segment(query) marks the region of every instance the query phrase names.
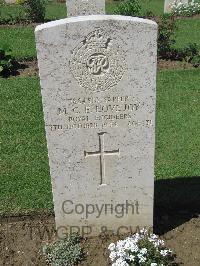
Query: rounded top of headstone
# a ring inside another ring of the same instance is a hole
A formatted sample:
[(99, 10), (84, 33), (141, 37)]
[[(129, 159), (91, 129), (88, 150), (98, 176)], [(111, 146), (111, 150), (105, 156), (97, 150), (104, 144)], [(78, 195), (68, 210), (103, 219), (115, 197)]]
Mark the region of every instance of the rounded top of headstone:
[(87, 21), (104, 21), (108, 20), (117, 21), (128, 21), (146, 25), (152, 28), (158, 29), (157, 28), (158, 26), (156, 22), (152, 21), (152, 20), (135, 17), (126, 16), (116, 15), (90, 15), (88, 16), (84, 16), (72, 17), (64, 19), (54, 21), (43, 24), (36, 27), (35, 32), (40, 31), (44, 29), (50, 28), (58, 26), (63, 25), (70, 23), (82, 22)]

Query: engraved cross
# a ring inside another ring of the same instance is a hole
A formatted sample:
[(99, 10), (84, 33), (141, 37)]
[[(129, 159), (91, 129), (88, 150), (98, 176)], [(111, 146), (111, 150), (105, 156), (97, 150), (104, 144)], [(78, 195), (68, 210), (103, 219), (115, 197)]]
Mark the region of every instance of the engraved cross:
[(100, 175), (101, 179), (100, 181), (100, 185), (104, 185), (106, 184), (105, 175), (105, 156), (115, 156), (115, 155), (119, 156), (120, 152), (118, 148), (118, 150), (106, 151), (104, 149), (104, 135), (107, 133), (105, 132), (100, 132), (102, 133), (98, 133), (99, 139), (99, 150), (94, 152), (90, 152), (84, 151), (85, 158), (90, 157), (99, 157), (100, 159)]

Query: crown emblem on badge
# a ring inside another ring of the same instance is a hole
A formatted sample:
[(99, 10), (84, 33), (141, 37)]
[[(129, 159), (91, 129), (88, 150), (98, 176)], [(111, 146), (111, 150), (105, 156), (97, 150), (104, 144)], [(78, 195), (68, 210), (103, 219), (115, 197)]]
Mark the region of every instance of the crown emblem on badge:
[(105, 91), (117, 85), (122, 78), (124, 74), (126, 67), (125, 60), (122, 54), (122, 47), (118, 43), (116, 39), (112, 39), (106, 36), (106, 35), (101, 29), (97, 29), (91, 33), (81, 41), (79, 45), (73, 50), (72, 57), (70, 61), (70, 69), (74, 77), (77, 81), (79, 85), (87, 90), (94, 91)]

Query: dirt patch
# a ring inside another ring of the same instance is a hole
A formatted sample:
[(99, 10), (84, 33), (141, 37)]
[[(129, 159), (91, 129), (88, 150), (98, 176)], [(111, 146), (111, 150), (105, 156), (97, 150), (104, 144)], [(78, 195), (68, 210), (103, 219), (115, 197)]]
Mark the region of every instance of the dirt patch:
[[(32, 216), (9, 218), (1, 218), (0, 235), (0, 265), (19, 266), (45, 266), (46, 264), (45, 260), (41, 253), (42, 246), (46, 243), (51, 242), (55, 239), (55, 229), (54, 218), (52, 215), (48, 216)], [(177, 256), (177, 262), (182, 262), (182, 265), (191, 266), (191, 265), (196, 266), (200, 265), (200, 217), (198, 216), (171, 230), (161, 236), (166, 242), (167, 246), (176, 252)], [(110, 243), (119, 239), (115, 236), (103, 236), (99, 237), (91, 238), (83, 240), (82, 244), (87, 255), (87, 259), (80, 264), (83, 266), (96, 266), (98, 265), (105, 266), (109, 265), (108, 253), (107, 248)], [(166, 215), (159, 218), (159, 224), (166, 226), (166, 231), (168, 227)], [(184, 214), (178, 214), (174, 216), (170, 219), (182, 219)]]
[(159, 60), (158, 63), (158, 68), (159, 70), (166, 69), (189, 69), (193, 68), (193, 65), (189, 63), (183, 61), (179, 61), (163, 60)]
[(34, 60), (28, 61), (20, 61), (19, 64), (18, 71), (17, 69), (16, 75), (19, 76), (19, 75), (22, 76), (27, 76), (38, 75), (38, 70), (39, 72), (38, 67), (37, 61), (35, 58)]
[[(49, 241), (48, 230), (54, 227), (54, 221), (53, 217), (42, 217), (38, 219), (38, 217), (31, 217), (27, 218), (21, 217), (23, 218), (16, 219), (8, 218), (8, 220), (2, 219), (0, 230), (0, 265), (18, 266), (19, 265), (25, 266), (34, 265), (45, 265), (45, 261), (43, 257), (40, 252), (41, 248), (44, 243)], [(46, 228), (48, 229), (46, 233)]]
[[(25, 21), (23, 22), (18, 23), (14, 24), (13, 23), (7, 24), (0, 24), (0, 28), (9, 28), (24, 27), (32, 27), (34, 28), (39, 25), (43, 23), (31, 23), (27, 21)], [(47, 22), (49, 22), (48, 20)]]
[(185, 224), (181, 225), (180, 226), (165, 234), (164, 237), (167, 246), (175, 251), (179, 262), (183, 261), (183, 265), (191, 266), (199, 266), (200, 264), (200, 217), (196, 218), (193, 218)]

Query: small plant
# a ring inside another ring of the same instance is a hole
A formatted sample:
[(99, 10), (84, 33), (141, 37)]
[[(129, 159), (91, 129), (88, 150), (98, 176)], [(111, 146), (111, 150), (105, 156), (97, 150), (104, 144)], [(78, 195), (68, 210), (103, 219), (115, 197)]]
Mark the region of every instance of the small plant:
[(182, 48), (171, 48), (171, 52), (169, 58), (169, 59), (174, 60), (183, 61), (183, 60), (189, 63), (191, 63), (192, 59), (197, 56), (199, 55), (199, 46), (195, 43), (191, 44), (189, 44), (186, 46)]
[(164, 241), (159, 239), (155, 234), (148, 234), (147, 229), (143, 229), (139, 232), (130, 237), (128, 237), (124, 240), (120, 240), (116, 243), (111, 243), (108, 248), (110, 252), (109, 256), (112, 262), (112, 266), (154, 266), (159, 265), (157, 266), (177, 265), (175, 262), (175, 255), (173, 255), (171, 250), (164, 247)]
[(1, 47), (0, 48), (0, 76), (7, 77), (13, 73), (15, 69), (17, 64), (16, 60), (12, 57), (11, 53), (11, 49), (5, 46)]
[(200, 67), (200, 55), (197, 55), (193, 57), (190, 62), (193, 66), (197, 68), (198, 67)]
[(197, 44), (195, 43), (193, 44), (189, 44), (185, 47), (182, 50), (182, 54), (184, 55), (182, 55), (185, 61), (190, 62), (191, 62), (192, 59), (199, 54), (199, 48)]
[(29, 19), (34, 22), (44, 22), (45, 16), (45, 12), (46, 10), (45, 5), (45, 1), (43, 0), (24, 0), (26, 1), (22, 1), (22, 5), (24, 6), (27, 13)]
[(170, 56), (171, 51), (172, 47), (175, 42), (175, 35), (176, 25), (174, 16), (168, 15), (163, 15), (159, 21), (158, 22), (159, 29), (158, 40), (158, 56), (163, 59), (168, 59)]
[(198, 14), (200, 14), (200, 4), (192, 0), (191, 2), (187, 3), (183, 3), (181, 2), (177, 3), (177, 1), (175, 1), (171, 4), (172, 12), (174, 15), (179, 16), (192, 16)]
[(127, 0), (125, 1), (120, 3), (116, 8), (114, 12), (116, 14), (127, 16), (141, 16), (141, 6), (138, 0)]
[(48, 263), (53, 266), (68, 266), (75, 265), (82, 260), (83, 260), (84, 256), (83, 250), (80, 246), (80, 237), (77, 235), (72, 235), (67, 238), (63, 240), (58, 241), (50, 245), (45, 245), (43, 248), (43, 253)]

